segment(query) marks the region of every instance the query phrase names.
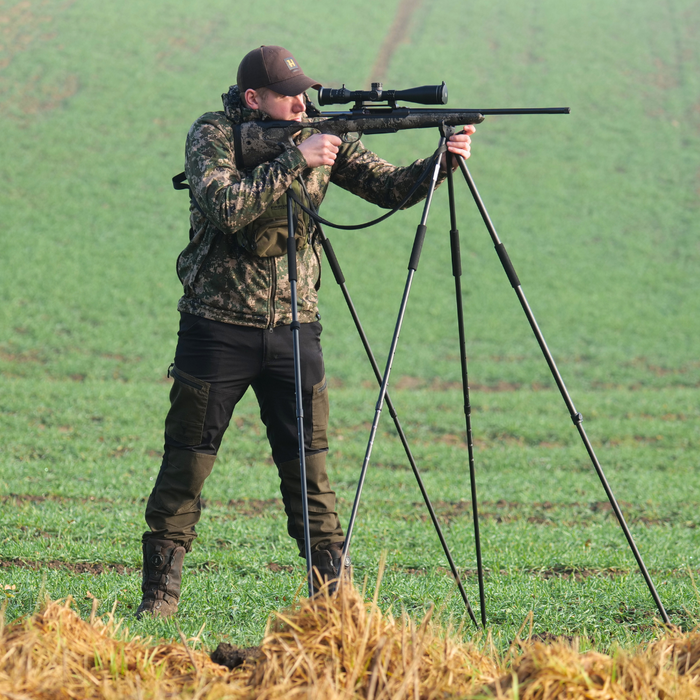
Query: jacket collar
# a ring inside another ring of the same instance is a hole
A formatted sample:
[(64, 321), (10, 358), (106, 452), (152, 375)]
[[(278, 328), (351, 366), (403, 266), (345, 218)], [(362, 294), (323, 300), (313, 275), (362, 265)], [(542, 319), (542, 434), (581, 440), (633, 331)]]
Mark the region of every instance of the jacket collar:
[(268, 116), (260, 110), (252, 109), (244, 105), (237, 85), (234, 85), (229, 88), (228, 92), (222, 95), (222, 99), (225, 115), (235, 124), (251, 121), (259, 121), (268, 119)]

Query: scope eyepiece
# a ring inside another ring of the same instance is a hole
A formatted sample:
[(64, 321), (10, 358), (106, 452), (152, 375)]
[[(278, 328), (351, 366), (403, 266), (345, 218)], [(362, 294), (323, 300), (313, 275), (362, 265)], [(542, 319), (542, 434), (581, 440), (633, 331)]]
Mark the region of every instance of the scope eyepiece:
[(364, 102), (388, 102), (394, 106), (397, 100), (429, 105), (447, 104), (448, 96), (447, 86), (443, 80), (442, 85), (429, 85), (402, 90), (383, 90), (381, 83), (372, 83), (372, 89), (368, 91), (350, 91), (344, 85), (340, 88), (327, 88), (321, 87), (318, 92), (320, 106), (335, 104), (346, 104), (354, 101), (358, 106)]

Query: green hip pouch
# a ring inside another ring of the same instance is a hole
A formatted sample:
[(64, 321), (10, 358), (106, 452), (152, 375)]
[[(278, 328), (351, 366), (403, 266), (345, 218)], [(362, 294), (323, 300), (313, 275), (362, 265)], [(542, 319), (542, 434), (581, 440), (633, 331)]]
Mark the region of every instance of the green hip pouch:
[[(264, 219), (248, 226), (237, 233), (239, 243), (245, 248), (259, 257), (277, 257), (287, 254), (287, 242), (289, 237), (287, 217), (280, 219)], [(296, 221), (295, 230), (295, 237), (297, 250), (304, 248), (308, 242), (305, 221)]]
[[(287, 201), (289, 196), (285, 193), (267, 207), (259, 217), (236, 233), (238, 242), (243, 248), (259, 257), (278, 257), (286, 254), (289, 235), (287, 212)], [(309, 224), (308, 218), (304, 212), (294, 215), (294, 228), (297, 250), (303, 249), (308, 244)], [(298, 199), (303, 197), (300, 184), (295, 180), (290, 187)]]

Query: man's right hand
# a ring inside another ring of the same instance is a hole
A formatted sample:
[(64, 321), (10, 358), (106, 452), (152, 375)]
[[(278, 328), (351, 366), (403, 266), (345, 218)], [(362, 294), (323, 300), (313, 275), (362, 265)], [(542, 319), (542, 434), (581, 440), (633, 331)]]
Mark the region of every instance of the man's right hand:
[(334, 135), (328, 134), (315, 134), (310, 137), (297, 146), (306, 160), (309, 167), (314, 168), (324, 165), (329, 166), (333, 165), (342, 142), (340, 138)]

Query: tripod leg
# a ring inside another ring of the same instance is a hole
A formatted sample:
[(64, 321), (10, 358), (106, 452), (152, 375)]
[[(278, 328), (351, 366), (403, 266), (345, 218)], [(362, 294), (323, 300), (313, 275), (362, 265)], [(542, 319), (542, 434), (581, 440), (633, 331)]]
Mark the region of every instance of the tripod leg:
[(578, 431), (611, 505), (636, 560), (640, 570), (664, 622), (670, 625), (670, 620), (656, 590), (613, 493), (582, 424), (583, 418), (575, 407), (544, 338), (523, 292), (517, 275), (503, 243), (499, 239), (463, 157), (458, 157), (458, 163), (493, 242), (502, 265), (517, 296), (570, 414), (572, 420)]
[(300, 349), (300, 325), (298, 320), (297, 299), (297, 281), (296, 246), (292, 205), (292, 199), (288, 195), (287, 200), (288, 234), (287, 248), (289, 275), (291, 291), (292, 320), (291, 329), (293, 336), (293, 350), (297, 427), (299, 452), (303, 526), (309, 597), (313, 596), (313, 577), (311, 551), (307, 485), (303, 419), (304, 415), (302, 395)]
[[(467, 610), (475, 624), (477, 624), (460, 576), (444, 536), (435, 512), (425, 487), (406, 437), (390, 397), (387, 391), (386, 398), (387, 406), (422, 495), (435, 529)], [(330, 241), (322, 230), (321, 225), (317, 223), (317, 228), (320, 234), (322, 244), (335, 278), (343, 294), (377, 381), (381, 387), (382, 377), (370, 345), (345, 283), (345, 279)]]
[[(351, 541), (360, 501), (375, 436), (388, 387), (388, 383), (409, 296), (413, 278), (418, 265), (426, 231), (426, 223), (436, 184), (439, 168), (439, 159), (436, 159), (431, 182), (431, 187), (427, 197), (421, 221), (417, 229), (408, 268), (409, 270), (395, 328), (375, 410), (375, 414), (372, 425), (351, 514), (347, 530), (343, 556), (346, 557), (349, 553)], [(440, 142), (440, 148), (444, 147), (445, 140), (443, 136)]]
[(486, 612), (483, 568), (480, 538), (473, 443), (471, 420), (471, 411), (464, 320), (461, 283), (462, 272), (459, 233), (456, 222), (456, 212), (454, 194), (454, 185), (452, 167), (452, 155), (448, 151), (447, 160), (448, 192), (451, 227), (450, 236), (452, 265), (455, 284), (462, 381), (468, 452), (471, 494), (477, 568), (482, 626), (486, 628)]

